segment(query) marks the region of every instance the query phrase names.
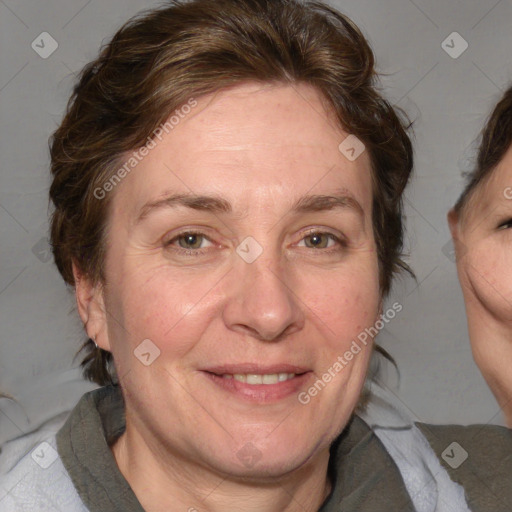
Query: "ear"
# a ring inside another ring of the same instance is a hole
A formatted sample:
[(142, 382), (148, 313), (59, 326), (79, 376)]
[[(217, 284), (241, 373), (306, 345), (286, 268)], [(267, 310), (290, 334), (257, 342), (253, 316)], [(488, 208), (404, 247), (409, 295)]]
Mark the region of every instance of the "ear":
[(85, 276), (73, 260), (72, 267), (75, 283), (75, 295), (78, 311), (89, 338), (94, 339), (97, 345), (104, 350), (110, 351), (110, 345), (108, 337), (106, 311), (104, 300), (103, 288), (101, 283), (93, 284), (90, 279), (86, 275)]
[(457, 212), (456, 212), (454, 208), (451, 208), (448, 213), (447, 216), (448, 223), (450, 230), (452, 238), (454, 241), (458, 240), (459, 236), (459, 216)]

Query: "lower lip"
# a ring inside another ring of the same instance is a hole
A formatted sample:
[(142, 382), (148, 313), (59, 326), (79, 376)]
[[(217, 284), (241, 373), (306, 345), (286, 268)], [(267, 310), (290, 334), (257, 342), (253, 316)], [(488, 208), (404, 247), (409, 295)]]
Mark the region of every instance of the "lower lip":
[(249, 384), (235, 380), (234, 378), (225, 378), (209, 372), (203, 372), (214, 384), (231, 394), (246, 400), (254, 402), (266, 403), (275, 402), (293, 395), (297, 395), (305, 386), (311, 372), (307, 372), (301, 375), (297, 375), (291, 379), (273, 384)]

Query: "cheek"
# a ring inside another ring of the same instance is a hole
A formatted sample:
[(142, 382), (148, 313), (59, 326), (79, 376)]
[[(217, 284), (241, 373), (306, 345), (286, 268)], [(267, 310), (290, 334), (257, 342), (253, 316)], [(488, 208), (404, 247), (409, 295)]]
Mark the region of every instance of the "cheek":
[(465, 293), (471, 293), (477, 301), (498, 318), (511, 320), (512, 314), (512, 251), (500, 244), (498, 240), (490, 240), (469, 251), (461, 263), (463, 272), (470, 288)]
[(211, 320), (218, 298), (220, 277), (213, 273), (208, 274), (178, 271), (163, 267), (146, 270), (131, 270), (117, 284), (115, 309), (122, 325), (119, 335), (123, 344), (130, 339), (130, 344), (137, 345), (145, 339), (149, 339), (162, 350), (169, 351), (168, 340), (172, 339), (172, 350), (175, 355), (184, 355), (193, 345)]
[[(226, 301), (238, 299), (230, 295), (236, 287), (234, 280), (241, 278), (235, 273), (219, 268), (208, 271), (193, 269), (178, 269), (163, 265), (149, 267), (142, 264), (123, 269), (120, 265), (111, 288), (116, 291), (111, 304), (114, 332), (113, 349), (116, 362), (127, 364), (134, 350), (143, 340), (148, 339), (169, 356), (168, 362), (178, 364), (204, 337), (208, 329), (221, 329), (222, 308), (226, 306)], [(366, 328), (374, 324), (379, 307), (378, 268), (376, 258), (370, 253), (362, 253), (345, 265), (331, 269), (299, 266), (287, 274), (286, 285), (291, 291), (290, 296), (303, 312), (314, 333), (321, 336), (326, 362), (345, 349)]]
[(356, 270), (342, 269), (330, 272), (325, 272), (321, 275), (311, 275), (303, 280), (302, 286), (303, 288), (302, 301), (312, 313), (312, 320), (331, 342), (333, 349), (339, 350), (349, 343), (368, 327), (375, 323), (379, 310), (380, 296), (377, 263)]

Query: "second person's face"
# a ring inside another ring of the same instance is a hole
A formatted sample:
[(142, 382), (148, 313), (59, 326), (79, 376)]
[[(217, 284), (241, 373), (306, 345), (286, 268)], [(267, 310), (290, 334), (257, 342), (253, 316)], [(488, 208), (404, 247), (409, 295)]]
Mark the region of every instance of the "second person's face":
[(498, 400), (509, 417), (508, 421), (512, 424), (512, 411), (508, 412), (512, 402), (512, 203), (512, 148), (509, 148), (504, 157), (486, 180), (479, 185), (458, 217), (452, 211), (449, 215), (452, 232), (456, 240), (457, 268), (465, 302), (470, 337), (475, 360)]

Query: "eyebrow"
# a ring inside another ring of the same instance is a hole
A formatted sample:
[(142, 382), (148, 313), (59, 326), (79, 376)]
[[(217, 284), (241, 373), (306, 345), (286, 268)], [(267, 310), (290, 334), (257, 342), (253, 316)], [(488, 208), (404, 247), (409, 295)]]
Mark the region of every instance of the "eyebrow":
[[(190, 193), (185, 194), (173, 194), (158, 200), (146, 203), (141, 209), (135, 223), (137, 224), (154, 212), (166, 208), (170, 208), (183, 207), (195, 210), (215, 213), (232, 213), (232, 206), (226, 199), (216, 196), (197, 195)], [(335, 195), (308, 195), (300, 197), (292, 206), (290, 213), (301, 213), (327, 211), (337, 209), (347, 209), (352, 210), (364, 219), (364, 210), (356, 198), (345, 190)]]

